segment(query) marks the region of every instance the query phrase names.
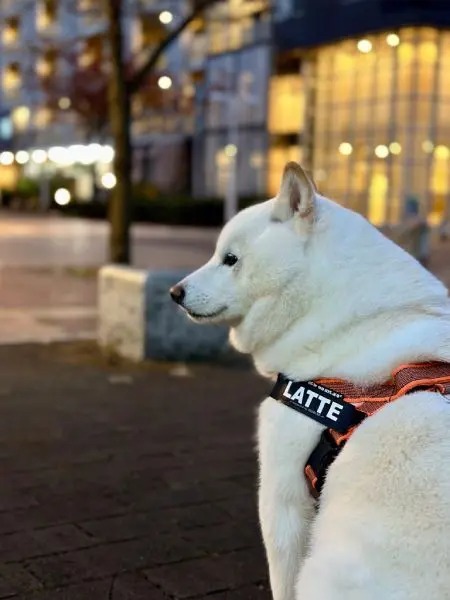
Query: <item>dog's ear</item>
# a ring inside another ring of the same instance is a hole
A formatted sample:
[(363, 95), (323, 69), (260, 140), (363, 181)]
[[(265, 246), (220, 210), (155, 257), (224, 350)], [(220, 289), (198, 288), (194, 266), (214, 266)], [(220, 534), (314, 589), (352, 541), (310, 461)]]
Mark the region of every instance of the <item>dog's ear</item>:
[(272, 216), (272, 219), (276, 221), (285, 221), (296, 215), (305, 223), (311, 224), (314, 219), (316, 187), (313, 181), (306, 173), (299, 164), (292, 162), (288, 162), (284, 170), (280, 190), (276, 198)]

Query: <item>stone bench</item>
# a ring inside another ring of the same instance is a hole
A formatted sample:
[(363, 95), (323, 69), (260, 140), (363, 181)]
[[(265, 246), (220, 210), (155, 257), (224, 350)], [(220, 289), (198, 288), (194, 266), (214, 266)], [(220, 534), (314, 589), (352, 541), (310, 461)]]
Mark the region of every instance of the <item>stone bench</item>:
[(168, 289), (186, 275), (186, 271), (149, 271), (116, 265), (109, 265), (100, 269), (98, 297), (99, 313), (98, 341), (100, 346), (107, 351), (135, 361), (150, 359), (174, 361), (205, 360), (213, 360), (227, 353), (229, 349), (227, 328), (215, 325), (198, 325), (190, 321), (180, 308), (170, 300)]

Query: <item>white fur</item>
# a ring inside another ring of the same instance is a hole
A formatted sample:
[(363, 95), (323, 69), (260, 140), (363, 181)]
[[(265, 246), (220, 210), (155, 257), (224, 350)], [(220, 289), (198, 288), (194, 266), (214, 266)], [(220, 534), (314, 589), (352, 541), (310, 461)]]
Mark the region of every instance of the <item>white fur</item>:
[[(385, 380), (399, 364), (430, 359), (450, 361), (450, 306), (445, 287), (399, 247), (395, 246), (360, 216), (315, 194), (313, 219), (305, 226), (301, 206), (294, 206), (285, 189), (278, 198), (243, 211), (224, 227), (211, 261), (181, 282), (186, 291), (184, 307), (201, 321), (225, 321), (231, 324), (231, 341), (239, 351), (251, 353), (260, 372), (271, 377), (280, 372), (298, 380), (337, 376), (363, 385)], [(363, 422), (329, 470), (317, 513), (303, 476), (303, 468), (323, 429), (319, 424), (268, 397), (262, 404), (259, 413), (259, 445), (260, 467), (259, 511), (274, 600), (441, 600), (450, 599), (450, 477), (448, 470), (450, 455), (450, 403), (437, 393), (419, 392), (400, 399)], [(229, 251), (240, 259), (233, 268), (222, 264), (222, 258)], [(221, 310), (220, 316), (200, 318)], [(281, 223), (271, 220), (282, 214)]]

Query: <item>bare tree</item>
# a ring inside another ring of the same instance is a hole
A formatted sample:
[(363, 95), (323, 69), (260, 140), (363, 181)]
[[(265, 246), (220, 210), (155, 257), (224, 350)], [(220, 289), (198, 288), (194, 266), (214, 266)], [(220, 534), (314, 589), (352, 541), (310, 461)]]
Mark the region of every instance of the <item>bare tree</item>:
[[(41, 78), (41, 87), (44, 92), (46, 105), (50, 108), (56, 119), (64, 120), (64, 114), (69, 110), (76, 115), (78, 123), (82, 126), (86, 142), (94, 138), (98, 140), (104, 136), (108, 118), (108, 76), (105, 71), (102, 64), (96, 63), (83, 67), (78, 65), (76, 55), (65, 57), (66, 62), (70, 63), (70, 76), (62, 78), (50, 77)], [(61, 106), (61, 102), (64, 97), (69, 99), (67, 106)]]
[[(133, 97), (139, 93), (146, 93), (146, 105), (157, 107), (161, 99), (160, 91), (156, 86), (155, 69), (160, 58), (169, 47), (202, 12), (219, 0), (194, 0), (190, 13), (156, 45), (148, 49), (148, 56), (144, 61), (125, 56), (123, 23), (125, 10), (131, 10), (124, 0), (105, 0), (87, 3), (87, 8), (80, 8), (79, 0), (65, 0), (65, 9), (80, 17), (90, 14), (106, 17), (106, 27), (101, 33), (109, 48), (109, 61), (106, 65), (103, 58), (86, 67), (79, 65), (74, 40), (70, 48), (60, 46), (58, 51), (69, 64), (69, 77), (64, 79), (44, 78), (42, 86), (46, 94), (47, 105), (57, 111), (60, 98), (66, 96), (71, 100), (70, 110), (76, 114), (85, 131), (86, 138), (97, 137), (107, 132), (112, 135), (115, 150), (114, 167), (117, 183), (111, 194), (109, 205), (110, 234), (109, 257), (112, 262), (127, 264), (131, 262), (130, 233), (132, 206), (132, 182), (131, 105)], [(39, 50), (51, 50), (52, 40), (45, 42)], [(135, 0), (131, 8), (139, 10), (139, 1)]]
[(122, 0), (105, 0), (107, 5), (108, 25), (108, 39), (111, 51), (112, 67), (110, 84), (111, 88), (109, 111), (110, 120), (116, 153), (115, 158), (115, 165), (117, 180), (117, 184), (113, 191), (110, 204), (110, 261), (121, 263), (129, 263), (131, 259), (130, 240), (131, 207), (132, 197), (131, 173), (130, 110), (132, 96), (138, 92), (152, 74), (159, 59), (167, 49), (202, 11), (214, 4), (218, 0), (199, 0), (188, 16), (155, 47), (150, 51), (150, 55), (141, 67), (127, 79), (123, 65), (124, 61), (122, 33), (121, 29), (123, 4)]
[(114, 165), (117, 183), (113, 191), (109, 207), (110, 233), (110, 258), (112, 262), (129, 264), (131, 258), (130, 233), (132, 191), (131, 170), (131, 155), (132, 151), (130, 130), (131, 112), (131, 98), (126, 85), (126, 79), (122, 28), (123, 18), (123, 5), (122, 0), (106, 0), (106, 12), (108, 20), (108, 40), (110, 48), (111, 63), (109, 103), (109, 115), (112, 134), (114, 139), (115, 153)]

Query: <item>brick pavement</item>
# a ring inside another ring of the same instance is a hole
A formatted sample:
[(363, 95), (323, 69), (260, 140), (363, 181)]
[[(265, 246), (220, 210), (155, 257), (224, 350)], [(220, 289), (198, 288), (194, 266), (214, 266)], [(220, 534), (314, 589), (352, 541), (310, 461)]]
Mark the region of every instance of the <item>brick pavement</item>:
[(265, 564), (256, 516), (256, 462), (253, 448), (254, 409), (268, 385), (243, 366), (192, 366), (188, 377), (179, 377), (172, 366), (120, 367), (106, 366), (89, 343), (65, 345), (0, 347), (0, 467), (2, 486), (0, 493), (0, 598), (19, 598), (23, 600), (154, 600), (192, 598), (216, 600), (268, 600)]

